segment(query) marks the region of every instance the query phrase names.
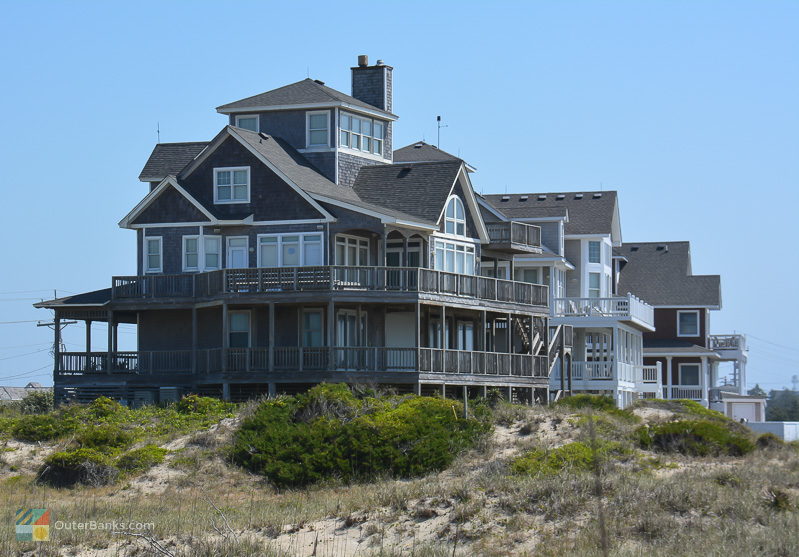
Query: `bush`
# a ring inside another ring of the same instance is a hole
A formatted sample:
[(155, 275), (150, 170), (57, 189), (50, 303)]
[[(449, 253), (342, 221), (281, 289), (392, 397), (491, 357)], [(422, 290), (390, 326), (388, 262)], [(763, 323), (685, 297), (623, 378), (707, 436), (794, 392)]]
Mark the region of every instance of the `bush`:
[(144, 471), (158, 464), (162, 463), (168, 451), (155, 445), (147, 445), (143, 447), (129, 451), (118, 458), (115, 465), (121, 470), (127, 472), (139, 472)]
[(235, 437), (231, 455), (235, 462), (267, 477), (278, 486), (298, 486), (333, 478), (348, 481), (387, 473), (394, 476), (409, 477), (446, 467), (458, 452), (472, 445), (479, 435), (490, 428), (486, 424), (474, 419), (461, 419), (462, 405), (456, 401), (425, 397), (357, 397), (344, 385), (319, 385), (304, 395), (280, 398), (262, 403), (252, 416), (244, 421)]
[(649, 427), (645, 426), (640, 428), (636, 431), (639, 443), (643, 448), (664, 452), (677, 452), (691, 456), (718, 456), (722, 455), (741, 456), (754, 450), (755, 445), (747, 435), (732, 431), (723, 424), (706, 420), (681, 420), (661, 424)]
[(42, 414), (51, 411), (54, 407), (54, 396), (52, 390), (43, 390), (41, 391), (32, 391), (25, 396), (19, 403), (20, 412), (24, 414)]
[(228, 411), (232, 408), (231, 404), (215, 398), (207, 397), (202, 397), (195, 394), (191, 394), (184, 397), (174, 405), (175, 410), (182, 414), (191, 414), (216, 415), (224, 413)]
[(133, 443), (135, 436), (130, 432), (126, 431), (115, 425), (99, 425), (81, 430), (74, 440), (82, 447), (93, 448), (108, 453), (118, 449), (124, 449)]
[(128, 409), (117, 402), (107, 397), (100, 397), (92, 401), (88, 406), (88, 411), (90, 415), (97, 419), (102, 420), (118, 416), (118, 415), (127, 413)]
[(577, 394), (560, 399), (556, 404), (562, 406), (573, 409), (585, 409), (590, 408), (597, 411), (611, 412), (617, 409), (614, 399), (612, 397), (601, 395)]
[(66, 435), (74, 431), (76, 425), (72, 420), (62, 419), (51, 414), (34, 414), (20, 417), (11, 428), (11, 432), (14, 438), (24, 441), (31, 441), (35, 442), (52, 440)]
[(78, 484), (83, 484), (93, 486), (99, 486), (113, 483), (118, 475), (118, 470), (111, 464), (110, 457), (94, 449), (87, 448), (53, 453), (45, 459), (44, 467), (40, 476), (42, 481), (57, 486), (68, 486)]
[[(594, 452), (589, 445), (581, 442), (572, 442), (548, 451), (540, 449), (535, 449), (513, 461), (510, 469), (517, 474), (540, 475), (553, 475), (565, 470), (578, 471), (589, 471), (593, 468), (595, 460)], [(600, 462), (610, 456), (617, 456), (628, 452), (619, 443), (611, 442), (599, 442), (596, 451), (596, 456)]]

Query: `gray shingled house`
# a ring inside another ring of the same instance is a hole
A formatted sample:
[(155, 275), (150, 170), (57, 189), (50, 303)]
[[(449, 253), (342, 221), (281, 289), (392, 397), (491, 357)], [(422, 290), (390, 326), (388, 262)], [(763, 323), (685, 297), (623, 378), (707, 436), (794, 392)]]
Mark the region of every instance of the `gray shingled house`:
[[(145, 196), (118, 224), (136, 234), (137, 275), (112, 277), (110, 288), (35, 304), (55, 311), (55, 320), (78, 319), (88, 324), (85, 351), (55, 353), (54, 380), (56, 400), (88, 400), (101, 395), (136, 403), (173, 399), (188, 391), (238, 400), (265, 393), (296, 392), (323, 381), (390, 386), (401, 392), (440, 393), (449, 396), (477, 396), (496, 386), (518, 401), (547, 400), (551, 364), (564, 349), (563, 327), (550, 330), (548, 286), (485, 275), (481, 270), (513, 259), (514, 255), (545, 257), (539, 225), (511, 220), (487, 222), (471, 183), (472, 166), (423, 142), (393, 151), (393, 69), (380, 61), (370, 66), (364, 55), (351, 70), (352, 90), (350, 96), (308, 79), (217, 107), (227, 123), (211, 141), (157, 144), (138, 178), (149, 186)], [(136, 324), (138, 350), (118, 351), (117, 324)], [(107, 323), (107, 350), (93, 351), (90, 323), (96, 321)]]

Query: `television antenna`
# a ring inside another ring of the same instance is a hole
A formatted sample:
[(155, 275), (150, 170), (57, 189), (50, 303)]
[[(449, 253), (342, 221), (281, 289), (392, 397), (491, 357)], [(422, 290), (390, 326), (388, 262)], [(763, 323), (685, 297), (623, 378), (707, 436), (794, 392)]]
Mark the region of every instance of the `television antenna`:
[(440, 115), (436, 117), (437, 125), (437, 148), (440, 149), (440, 132), (441, 128), (445, 128), (449, 126), (448, 125), (442, 124), (442, 119)]

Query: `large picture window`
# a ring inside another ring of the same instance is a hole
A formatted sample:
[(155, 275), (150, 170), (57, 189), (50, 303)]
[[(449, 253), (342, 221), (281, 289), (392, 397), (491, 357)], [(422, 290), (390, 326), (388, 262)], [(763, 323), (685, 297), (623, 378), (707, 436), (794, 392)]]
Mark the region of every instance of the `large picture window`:
[(229, 203), (249, 203), (250, 197), (250, 167), (227, 167), (227, 168), (214, 168), (214, 203), (218, 204)]
[(460, 243), (441, 240), (436, 240), (435, 245), (435, 269), (441, 271), (471, 275), (475, 274), (475, 251), (474, 246)]
[(322, 234), (285, 234), (281, 235), (258, 235), (258, 267), (314, 266), (323, 264)]
[(381, 121), (360, 117), (347, 113), (342, 113), (340, 117), (340, 145), (344, 147), (376, 154), (382, 156), (385, 124)]
[(370, 264), (369, 251), (369, 241), (368, 239), (351, 236), (337, 235), (335, 242), (335, 264), (345, 266), (367, 266)]

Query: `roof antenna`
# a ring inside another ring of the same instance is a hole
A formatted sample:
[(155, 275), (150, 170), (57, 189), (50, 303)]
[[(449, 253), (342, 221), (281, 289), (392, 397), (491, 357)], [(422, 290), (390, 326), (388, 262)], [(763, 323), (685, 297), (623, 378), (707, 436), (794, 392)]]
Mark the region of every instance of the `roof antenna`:
[(440, 132), (441, 128), (445, 128), (449, 126), (441, 124), (442, 120), (440, 115), (436, 117), (438, 130), (437, 131), (437, 148), (440, 149)]
[(160, 142), (160, 122), (157, 122), (157, 140), (159, 144)]
[(310, 70), (308, 65), (306, 68), (306, 78), (310, 78)]

